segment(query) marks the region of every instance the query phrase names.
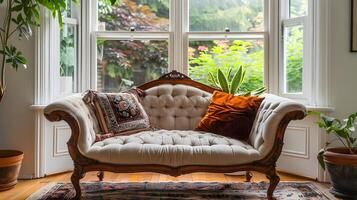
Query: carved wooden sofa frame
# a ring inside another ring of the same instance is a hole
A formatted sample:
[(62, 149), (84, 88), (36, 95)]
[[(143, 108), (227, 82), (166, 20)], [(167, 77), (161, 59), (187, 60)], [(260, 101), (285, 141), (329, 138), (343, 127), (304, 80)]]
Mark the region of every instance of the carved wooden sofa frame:
[[(306, 113), (302, 111), (295, 111), (287, 113), (280, 122), (277, 130), (273, 149), (262, 159), (248, 164), (225, 166), (196, 166), (196, 165), (177, 167), (173, 167), (161, 165), (127, 165), (103, 163), (86, 157), (81, 154), (78, 148), (78, 140), (80, 133), (80, 127), (76, 118), (69, 113), (61, 111), (55, 111), (44, 115), (48, 120), (53, 122), (63, 120), (68, 123), (72, 131), (72, 135), (67, 143), (70, 155), (74, 163), (74, 170), (71, 177), (71, 181), (75, 189), (76, 193), (75, 199), (80, 199), (81, 195), (80, 180), (85, 176), (86, 172), (98, 171), (97, 175), (100, 181), (102, 181), (104, 177), (104, 171), (108, 171), (118, 173), (154, 172), (169, 175), (176, 177), (185, 174), (197, 172), (226, 173), (231, 173), (241, 171), (246, 171), (246, 180), (249, 182), (252, 176), (250, 171), (254, 171), (266, 174), (266, 177), (269, 179), (270, 183), (267, 193), (268, 199), (274, 199), (273, 193), (280, 180), (276, 170), (276, 163), (281, 153), (284, 142), (283, 142), (285, 131), (290, 121), (303, 119), (306, 115)], [(139, 88), (144, 90), (163, 84), (181, 84), (195, 87), (212, 94), (216, 89), (194, 81), (185, 75), (174, 71), (165, 75), (158, 79), (138, 87)]]

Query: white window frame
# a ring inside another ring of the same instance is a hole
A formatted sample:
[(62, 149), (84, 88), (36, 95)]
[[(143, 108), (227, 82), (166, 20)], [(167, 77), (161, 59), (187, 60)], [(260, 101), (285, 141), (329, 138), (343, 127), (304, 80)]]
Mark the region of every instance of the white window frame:
[(169, 57), (169, 71), (176, 70), (183, 73), (188, 74), (188, 47), (190, 39), (198, 39), (202, 40), (213, 39), (234, 39), (241, 40), (264, 39), (264, 84), (270, 91), (274, 90), (268, 88), (272, 85), (269, 82), (269, 75), (270, 71), (269, 66), (273, 66), (275, 62), (274, 58), (270, 59), (270, 55), (273, 51), (277, 52), (277, 49), (274, 49), (274, 45), (270, 46), (269, 44), (274, 38), (270, 36), (275, 32), (271, 26), (271, 25), (274, 20), (270, 13), (273, 13), (277, 8), (275, 2), (277, 0), (264, 0), (264, 31), (260, 32), (225, 32), (223, 29), (222, 32), (189, 32), (189, 23), (188, 0), (171, 0), (170, 15), (170, 30), (167, 32), (146, 32), (138, 31), (134, 32), (124, 31), (97, 31), (97, 8), (98, 0), (92, 0), (83, 5), (87, 12), (86, 15), (91, 19), (87, 21), (86, 27), (82, 30), (89, 29), (89, 34), (85, 37), (89, 38), (90, 48), (85, 54), (90, 57), (90, 80), (86, 88), (97, 89), (97, 56), (96, 39), (105, 39), (109, 40), (124, 39), (160, 39), (169, 41), (169, 47), (168, 51)]
[[(66, 18), (63, 18), (63, 25), (61, 26), (67, 26), (65, 25), (74, 26), (75, 28), (75, 35), (74, 35), (76, 54), (76, 63), (74, 71), (74, 78), (73, 87), (74, 91), (70, 93), (64, 94), (59, 94), (60, 96), (61, 97), (65, 95), (69, 95), (77, 92), (78, 90), (79, 77), (78, 74), (78, 69), (80, 66), (80, 59), (81, 61), (79, 49), (80, 47), (80, 37), (79, 39), (80, 31), (80, 27), (79, 20), (80, 19), (64, 17)], [(59, 70), (56, 71), (59, 72)], [(60, 74), (59, 77), (61, 77)]]
[[(280, 37), (279, 46), (279, 95), (285, 97), (293, 99), (305, 104), (310, 104), (312, 100), (312, 75), (313, 69), (312, 67), (313, 59), (312, 55), (313, 51), (313, 14), (312, 16), (313, 11), (314, 1), (312, 0), (308, 0), (308, 12), (306, 16), (298, 17), (294, 18), (290, 18), (290, 8), (289, 1), (285, 0), (280, 0), (280, 14), (279, 39)], [(303, 26), (304, 40), (303, 51), (303, 63), (302, 86), (302, 93), (290, 93), (286, 92), (286, 75), (285, 71), (284, 50), (284, 34), (285, 28), (289, 28), (301, 25)]]
[(269, 91), (269, 64), (270, 66), (269, 57), (269, 41), (270, 19), (270, 15), (272, 6), (270, 4), (271, 0), (263, 0), (264, 8), (263, 13), (264, 11), (264, 31), (258, 32), (251, 32), (245, 31), (237, 32), (233, 31), (229, 32), (225, 32), (225, 30), (219, 31), (189, 31), (189, 8), (188, 4), (189, 4), (188, 0), (183, 0), (183, 8), (184, 10), (180, 13), (183, 13), (184, 41), (183, 49), (180, 50), (183, 52), (183, 57), (182, 57), (184, 69), (180, 71), (188, 75), (189, 62), (187, 52), (188, 54), (189, 41), (192, 40), (198, 41), (200, 40), (204, 41), (211, 40), (264, 40), (264, 59), (263, 64), (264, 62), (263, 77), (263, 83)]
[[(58, 21), (54, 19), (49, 11), (42, 6), (40, 9), (40, 22), (41, 26), (36, 29), (35, 38), (36, 51), (35, 66), (35, 75), (34, 104), (29, 107), (35, 114), (35, 139), (34, 148), (35, 152), (34, 155), (35, 159), (34, 168), (35, 168), (34, 177), (39, 178), (44, 176), (46, 172), (46, 165), (45, 161), (46, 159), (45, 138), (48, 136), (47, 131), (48, 122), (43, 115), (43, 111), (46, 106), (57, 98), (60, 98), (60, 95), (56, 94), (59, 82), (59, 76), (54, 75), (59, 73), (60, 67), (59, 63), (60, 51), (60, 31)], [(81, 75), (82, 60), (86, 60), (81, 55), (82, 41), (82, 37), (77, 37), (77, 80), (77, 92), (83, 89), (81, 84), (83, 83), (78, 81), (86, 78)], [(78, 16), (77, 24), (77, 32), (78, 36), (82, 36), (82, 12), (80, 12)], [(63, 23), (72, 23), (65, 18)]]
[(91, 59), (90, 67), (91, 65), (90, 74), (91, 74), (90, 87), (91, 88), (97, 89), (97, 43), (97, 39), (112, 40), (156, 40), (168, 41), (168, 58), (169, 56), (168, 70), (170, 71), (175, 69), (175, 65), (174, 49), (175, 42), (174, 35), (175, 35), (173, 31), (176, 26), (176, 21), (174, 20), (176, 3), (180, 1), (174, 0), (170, 0), (172, 1), (170, 9), (170, 27), (169, 31), (137, 31), (133, 32), (127, 31), (102, 31), (98, 30), (98, 9), (97, 11), (98, 0), (92, 0), (89, 4), (90, 18), (91, 16), (90, 24), (86, 24), (90, 27), (90, 42), (91, 46), (89, 54)]

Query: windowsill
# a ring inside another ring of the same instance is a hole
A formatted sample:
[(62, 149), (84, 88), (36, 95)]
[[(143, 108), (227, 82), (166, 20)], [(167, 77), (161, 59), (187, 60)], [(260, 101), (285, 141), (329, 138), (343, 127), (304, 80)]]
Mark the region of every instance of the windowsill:
[(316, 106), (312, 106), (306, 105), (307, 110), (310, 111), (325, 112), (334, 112), (335, 110), (335, 108), (334, 107), (330, 107)]
[(30, 108), (30, 110), (35, 111), (43, 111), (47, 105), (31, 105)]

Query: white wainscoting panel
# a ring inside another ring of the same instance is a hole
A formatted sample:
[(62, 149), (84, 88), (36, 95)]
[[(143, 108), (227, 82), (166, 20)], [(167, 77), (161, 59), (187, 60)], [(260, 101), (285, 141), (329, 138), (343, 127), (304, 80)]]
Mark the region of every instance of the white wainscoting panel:
[(73, 162), (69, 155), (67, 146), (67, 142), (71, 135), (71, 130), (66, 122), (55, 122), (55, 123), (45, 120), (45, 126), (44, 139), (45, 143), (44, 152), (45, 161), (43, 174), (47, 175), (64, 172), (64, 171), (68, 171), (73, 169)]
[(59, 125), (54, 125), (54, 136), (53, 140), (54, 142), (53, 155), (54, 157), (67, 156), (69, 155), (68, 151), (67, 144), (66, 144), (69, 139), (71, 135), (71, 130), (69, 126), (67, 125), (63, 125), (57, 126)]
[(291, 122), (286, 130), (284, 140), (284, 144), (283, 148), (282, 153), (278, 161), (277, 166), (278, 170), (302, 176), (314, 179), (321, 177), (318, 162), (316, 156), (321, 146), (321, 134), (320, 130), (315, 123), (316, 117), (308, 116), (304, 120)]
[(282, 155), (308, 159), (309, 157), (309, 128), (307, 127), (299, 127), (289, 126), (286, 131), (283, 149), (282, 151)]

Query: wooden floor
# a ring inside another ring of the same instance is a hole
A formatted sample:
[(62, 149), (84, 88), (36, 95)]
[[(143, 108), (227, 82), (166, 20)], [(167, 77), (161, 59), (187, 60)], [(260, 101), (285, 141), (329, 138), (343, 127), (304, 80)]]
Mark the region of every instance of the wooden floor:
[[(180, 176), (175, 178), (170, 176), (154, 173), (141, 173), (119, 174), (112, 173), (106, 172), (105, 175), (104, 181), (127, 182), (193, 182), (241, 182), (245, 180), (244, 176), (230, 176), (222, 174), (204, 173), (196, 173), (185, 175)], [(18, 185), (14, 189), (4, 192), (0, 192), (0, 200), (21, 200), (25, 199), (30, 195), (35, 192), (42, 187), (49, 183), (54, 182), (69, 182), (70, 180), (71, 172), (49, 176), (45, 178), (32, 180), (27, 180), (19, 181)], [(312, 180), (296, 176), (283, 173), (279, 173), (280, 175), (281, 181), (312, 181)], [(98, 178), (96, 177), (96, 173), (87, 173), (85, 177), (80, 181), (98, 181)], [(254, 182), (267, 181), (264, 175), (259, 173), (254, 173), (252, 180)]]

